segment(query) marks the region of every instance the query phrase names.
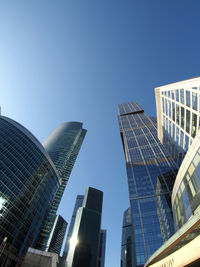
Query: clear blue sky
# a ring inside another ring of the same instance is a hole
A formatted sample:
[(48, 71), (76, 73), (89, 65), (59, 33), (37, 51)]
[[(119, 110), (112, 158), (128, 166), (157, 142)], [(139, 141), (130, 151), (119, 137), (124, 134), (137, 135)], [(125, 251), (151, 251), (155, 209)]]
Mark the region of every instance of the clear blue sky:
[(123, 212), (128, 206), (128, 195), (124, 157), (119, 132), (117, 118), (117, 104), (129, 101), (137, 101), (145, 110), (148, 115), (156, 115), (154, 93), (156, 86), (200, 75), (200, 18), (199, 14), (200, 6), (200, 0), (102, 0), (33, 0), (17, 1), (0, 0), (0, 103), (3, 115), (13, 118), (26, 127), (42, 142), (58, 125), (66, 121), (82, 121), (88, 132), (72, 173), (58, 212), (69, 222), (71, 217), (75, 199), (77, 194), (83, 194), (87, 186), (92, 186), (104, 191), (104, 198), (102, 222), (102, 227), (107, 229), (106, 267), (115, 267), (120, 266), (121, 229)]

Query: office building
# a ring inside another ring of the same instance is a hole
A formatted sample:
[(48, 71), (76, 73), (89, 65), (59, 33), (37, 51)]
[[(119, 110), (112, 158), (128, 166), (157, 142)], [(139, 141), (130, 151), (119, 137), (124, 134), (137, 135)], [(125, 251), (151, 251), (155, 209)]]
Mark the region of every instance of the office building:
[(76, 217), (72, 236), (70, 241), (70, 245), (67, 257), (67, 267), (78, 267), (82, 266), (87, 267), (92, 267), (97, 266), (98, 258), (99, 239), (100, 235), (101, 220), (103, 193), (102, 191), (89, 187), (86, 191), (83, 202), (83, 206), (78, 209)]
[(185, 154), (195, 137), (198, 131), (200, 123), (200, 106), (199, 102), (200, 94), (199, 87), (200, 89), (200, 77), (190, 79), (162, 86), (155, 88), (156, 103), (157, 113), (158, 133), (158, 137), (162, 144), (168, 142), (172, 149), (171, 154), (174, 154), (173, 147), (176, 146), (181, 151)]
[(58, 215), (57, 215), (52, 228), (49, 239), (47, 243), (47, 248), (48, 252), (50, 252), (57, 253), (59, 256), (62, 247), (63, 241), (65, 234), (67, 226), (67, 222), (64, 220), (62, 216)]
[(131, 209), (129, 208), (124, 212), (123, 219), (122, 233), (121, 250), (121, 267), (135, 267), (136, 265), (136, 260), (135, 245), (135, 241), (133, 237), (133, 228), (131, 214)]
[(61, 179), (61, 184), (56, 192), (54, 196), (53, 203), (50, 209), (47, 214), (38, 238), (35, 244), (34, 243), (34, 248), (41, 250), (48, 251), (47, 243), (55, 220), (57, 210), (65, 189), (68, 180), (81, 146), (86, 133), (86, 130), (82, 128), (82, 123), (78, 122), (66, 122), (59, 126), (46, 140), (43, 144), (44, 147), (50, 156), (58, 172)]
[(63, 257), (62, 255), (63, 261), (66, 261), (66, 259), (68, 252), (70, 243), (70, 239), (71, 239), (74, 226), (76, 216), (78, 208), (82, 206), (84, 197), (83, 195), (78, 195), (76, 199), (76, 200), (72, 216), (68, 232), (66, 241), (65, 246), (63, 252)]
[[(136, 266), (143, 266), (149, 257), (174, 233), (174, 229), (172, 215), (171, 206), (168, 201), (171, 197), (171, 192), (175, 179), (177, 171), (177, 165), (170, 154), (157, 138), (157, 127), (154, 119), (150, 118), (145, 114), (143, 109), (136, 103), (132, 102), (119, 105), (118, 110), (118, 117), (121, 137), (125, 155), (129, 194), (130, 204), (133, 226), (133, 231), (134, 245), (136, 252)], [(166, 217), (162, 219), (163, 210)]]
[(171, 202), (174, 216), (174, 222), (176, 233), (162, 246), (154, 253), (148, 261), (145, 266), (160, 266), (164, 264), (175, 266), (200, 266), (199, 248), (200, 238), (200, 185), (200, 134), (199, 129), (200, 113), (200, 97), (199, 93), (200, 85), (200, 77), (190, 79), (155, 88), (158, 124), (158, 136), (163, 143), (168, 139), (169, 147), (171, 142), (171, 148), (175, 145), (184, 152), (185, 157), (179, 169), (173, 189)]
[(52, 161), (47, 153), (39, 142), (28, 130), (18, 123), (4, 116), (0, 116), (0, 170), (1, 174), (0, 185), (0, 242), (1, 246), (0, 257), (0, 266), (19, 266), (28, 249), (34, 242), (38, 234), (46, 212), (52, 203), (53, 196), (60, 184), (58, 173)]
[(97, 267), (104, 267), (105, 265), (105, 258), (106, 242), (106, 230), (104, 229), (103, 228), (100, 232), (99, 244), (98, 257), (98, 262)]

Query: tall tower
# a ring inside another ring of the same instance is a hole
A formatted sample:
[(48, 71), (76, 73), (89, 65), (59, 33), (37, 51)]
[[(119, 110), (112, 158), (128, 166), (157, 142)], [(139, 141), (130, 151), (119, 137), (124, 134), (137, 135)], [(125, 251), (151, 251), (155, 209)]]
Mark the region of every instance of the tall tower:
[(67, 256), (70, 243), (70, 239), (71, 239), (74, 226), (76, 216), (78, 208), (82, 206), (84, 197), (83, 195), (78, 195), (76, 199), (76, 200), (72, 216), (68, 232), (66, 241), (63, 253), (63, 261), (65, 261)]
[(177, 171), (177, 166), (171, 156), (157, 138), (157, 129), (155, 120), (150, 118), (145, 114), (143, 109), (136, 103), (132, 102), (119, 105), (118, 110), (118, 117), (121, 137), (125, 155), (127, 174), (129, 193), (130, 204), (133, 226), (135, 247), (136, 251), (136, 266), (143, 266), (147, 259), (174, 233), (171, 207), (168, 200), (171, 196), (171, 191)]
[(47, 243), (49, 238), (50, 233), (52, 229), (58, 207), (60, 203), (62, 197), (68, 180), (81, 146), (84, 138), (86, 134), (86, 130), (82, 128), (82, 123), (78, 122), (66, 122), (61, 125), (47, 138), (43, 144), (44, 147), (50, 156), (57, 170), (61, 179), (61, 184), (56, 192), (54, 196), (53, 203), (47, 215), (39, 236), (35, 245), (35, 248), (43, 250), (48, 251)]
[(78, 267), (83, 266), (92, 267), (97, 266), (99, 252), (98, 250), (99, 246), (99, 242), (101, 222), (102, 205), (103, 197), (103, 192), (94, 188), (89, 187), (86, 191), (83, 202), (83, 206), (78, 209), (76, 217), (72, 236), (68, 253), (67, 258), (67, 267)]

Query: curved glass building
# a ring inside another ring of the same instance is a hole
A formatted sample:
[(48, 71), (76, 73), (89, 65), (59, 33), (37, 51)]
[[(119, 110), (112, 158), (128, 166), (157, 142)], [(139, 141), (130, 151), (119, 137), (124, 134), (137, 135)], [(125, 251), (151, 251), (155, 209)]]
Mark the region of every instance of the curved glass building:
[(0, 118), (0, 173), (1, 177), (0, 182), (0, 242), (1, 246), (0, 257), (0, 266), (16, 266), (16, 264), (20, 264), (23, 257), (27, 250), (35, 241), (39, 232), (46, 212), (52, 203), (52, 199), (59, 185), (59, 176), (53, 163), (41, 144), (30, 132), (21, 125), (14, 121), (1, 115)]
[(53, 203), (46, 217), (45, 222), (43, 226), (38, 239), (36, 243), (35, 248), (48, 251), (47, 243), (52, 229), (58, 207), (64, 192), (65, 188), (73, 167), (81, 146), (84, 138), (87, 131), (81, 127), (83, 124), (79, 122), (65, 122), (55, 129), (51, 135), (47, 138), (43, 144), (44, 148), (48, 153), (52, 160), (58, 172), (61, 179), (61, 183), (53, 199)]
[(172, 197), (172, 204), (174, 219), (175, 226), (177, 231), (183, 224), (185, 224), (189, 218), (199, 210), (200, 204), (200, 131), (194, 140), (191, 145), (179, 170), (173, 190)]

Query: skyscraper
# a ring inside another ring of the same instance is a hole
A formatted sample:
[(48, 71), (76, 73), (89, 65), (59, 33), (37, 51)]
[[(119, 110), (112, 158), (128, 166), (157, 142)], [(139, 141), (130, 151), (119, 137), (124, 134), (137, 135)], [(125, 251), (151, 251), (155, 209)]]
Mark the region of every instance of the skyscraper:
[(135, 244), (135, 241), (133, 237), (133, 228), (131, 214), (131, 209), (129, 208), (124, 212), (123, 219), (122, 233), (121, 252), (121, 267), (132, 267), (136, 266)]
[(103, 192), (94, 188), (89, 187), (86, 191), (83, 202), (83, 206), (78, 209), (75, 221), (73, 232), (67, 257), (67, 267), (78, 267), (82, 266), (87, 267), (92, 267), (97, 266), (98, 258), (99, 239), (100, 235), (101, 220), (102, 206), (103, 196)]
[(50, 252), (57, 253), (59, 256), (60, 254), (60, 253), (67, 226), (67, 222), (65, 221), (61, 215), (57, 215), (55, 220), (53, 226), (49, 239), (47, 243), (48, 252)]
[(43, 144), (44, 147), (50, 156), (58, 172), (61, 179), (61, 184), (56, 192), (54, 196), (53, 203), (50, 209), (47, 214), (38, 238), (34, 248), (48, 251), (47, 244), (53, 225), (58, 207), (64, 192), (65, 188), (73, 167), (81, 146), (86, 133), (86, 130), (82, 128), (82, 123), (78, 122), (66, 122), (59, 126), (46, 140)]
[[(128, 182), (130, 205), (132, 218), (134, 244), (136, 251), (136, 266), (143, 266), (146, 261), (174, 232), (171, 207), (168, 201), (171, 197), (171, 192), (177, 171), (177, 166), (172, 157), (162, 144), (160, 142), (157, 137), (157, 129), (155, 120), (150, 118), (145, 114), (143, 109), (136, 103), (132, 102), (119, 105), (118, 110), (119, 111), (118, 116), (120, 131), (125, 156)], [(166, 216), (162, 218), (163, 211)]]
[(16, 266), (16, 264), (20, 264), (29, 246), (32, 246), (39, 232), (45, 214), (52, 203), (53, 196), (60, 184), (58, 173), (52, 161), (47, 153), (39, 142), (28, 130), (18, 123), (4, 116), (0, 116), (0, 171), (1, 175), (0, 184), (0, 239), (1, 246), (0, 257), (0, 266)]
[(78, 208), (82, 206), (84, 197), (83, 195), (78, 195), (76, 199), (76, 200), (72, 216), (68, 232), (66, 241), (62, 257), (64, 262), (66, 259), (69, 248), (70, 243), (70, 239), (71, 239), (74, 226), (76, 216)]

